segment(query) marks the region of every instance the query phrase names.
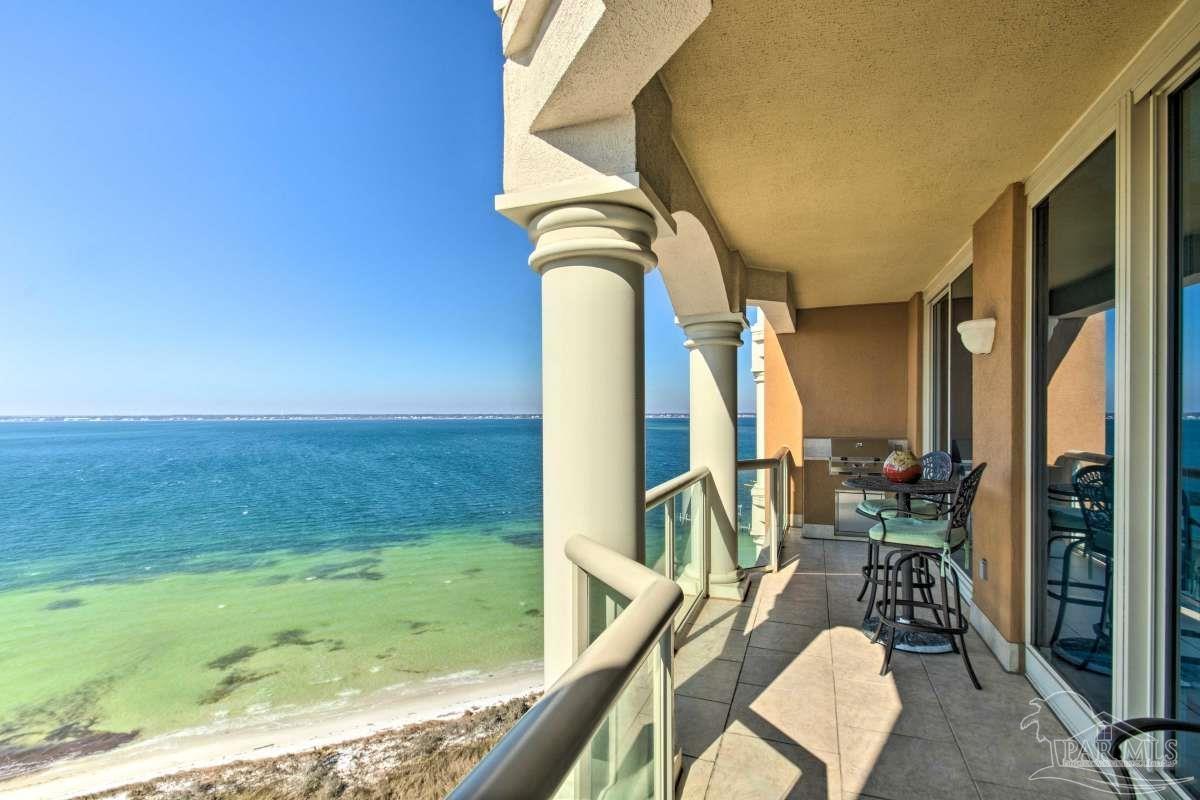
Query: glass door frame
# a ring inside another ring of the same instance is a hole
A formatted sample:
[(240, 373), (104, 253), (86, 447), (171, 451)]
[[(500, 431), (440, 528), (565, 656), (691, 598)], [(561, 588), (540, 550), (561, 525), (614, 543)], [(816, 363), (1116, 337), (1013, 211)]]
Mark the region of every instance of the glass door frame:
[(1161, 538), (1158, 550), (1157, 598), (1161, 605), (1156, 632), (1159, 640), (1155, 663), (1155, 675), (1160, 679), (1155, 698), (1157, 716), (1178, 716), (1176, 708), (1176, 637), (1179, 615), (1177, 544), (1180, 507), (1178, 477), (1182, 461), (1179, 450), (1181, 440), (1180, 419), (1184, 409), (1180, 400), (1180, 377), (1177, 372), (1183, 352), (1183, 321), (1182, 317), (1183, 283), (1178, 261), (1179, 176), (1175, 168), (1180, 160), (1178, 102), (1179, 93), (1200, 81), (1200, 54), (1181, 63), (1145, 100), (1158, 124), (1158, 135), (1155, 139), (1157, 192), (1161, 213), (1157, 222), (1159, 243), (1156, 276), (1161, 289), (1157, 298), (1158, 336), (1164, 367), (1160, 369), (1157, 384), (1160, 423), (1157, 428), (1160, 497), (1157, 509), (1161, 523)]
[[(1053, 170), (1027, 182), (1025, 221), (1025, 451), (1026, 589), (1025, 662), (1030, 680), (1071, 730), (1082, 733), (1094, 727), (1098, 718), (1090, 705), (1039, 650), (1036, 640), (1042, 596), (1046, 590), (1044, 561), (1039, 556), (1046, 537), (1042, 500), (1048, 491), (1045, 464), (1047, 387), (1044, 383), (1045, 336), (1049, 309), (1043, 287), (1047, 241), (1041, 239), (1048, 231), (1040, 218), (1048, 195), (1112, 138), (1115, 144), (1114, 321), (1116, 328), (1115, 376), (1128, 375), (1129, 359), (1127, 332), (1130, 324), (1128, 292), (1123, 289), (1130, 259), (1123, 257), (1123, 243), (1128, 240), (1127, 202), (1123, 203), (1123, 161), (1128, 155), (1129, 130), (1124, 129), (1115, 103), (1086, 134), (1076, 137), (1065, 157), (1058, 160)], [(1130, 382), (1117, 380), (1114, 395), (1114, 487), (1112, 619), (1111, 644), (1112, 651), (1111, 706), (1116, 717), (1122, 717), (1118, 673), (1122, 671), (1128, 615), (1122, 613), (1128, 594), (1127, 571), (1124, 566), (1128, 526), (1124, 526), (1128, 488), (1128, 401), (1120, 387)]]
[[(1151, 368), (1137, 375), (1139, 360), (1134, 358), (1128, 388), (1132, 409), (1146, 414), (1142, 432), (1148, 442), (1131, 435), (1129, 443), (1134, 455), (1140, 457), (1150, 480), (1132, 481), (1129, 519), (1131, 530), (1129, 581), (1141, 582), (1142, 592), (1131, 591), (1125, 612), (1133, 619), (1150, 617), (1154, 622), (1139, 636), (1132, 625), (1126, 639), (1126, 677), (1119, 716), (1175, 716), (1175, 639), (1178, 609), (1176, 589), (1178, 422), (1181, 409), (1177, 395), (1178, 380), (1174, 374), (1181, 351), (1181, 286), (1176, 265), (1178, 143), (1175, 112), (1176, 94), (1200, 77), (1200, 36), (1192, 34), (1177, 51), (1194, 55), (1166, 63), (1122, 104), (1131, 139), (1129, 158), (1129, 251), (1131, 263), (1144, 265), (1143, 270), (1131, 270), (1129, 286), (1142, 333), (1130, 350)], [(1181, 798), (1195, 797), (1177, 786), (1175, 792)]]
[[(920, 446), (925, 453), (940, 448), (936, 423), (940, 413), (945, 415), (941, 420), (945, 428), (947, 452), (952, 452), (953, 413), (947, 392), (947, 408), (939, 412), (935, 393), (938, 383), (936, 356), (937, 352), (934, 309), (941, 301), (946, 301), (947, 360), (946, 387), (953, 387), (953, 360), (951, 353), (956, 333), (954, 329), (952, 286), (965, 273), (973, 267), (972, 243), (969, 239), (947, 266), (941, 270), (923, 294), (928, 299), (924, 301), (922, 341), (922, 421)], [(956, 562), (951, 561), (951, 566), (957, 571), (964, 601), (970, 604), (973, 585), (972, 576)], [(910, 443), (915, 448), (919, 443)]]
[[(945, 331), (949, 348), (950, 337), (954, 334), (951, 330), (950, 295), (952, 279), (927, 302), (925, 311), (927, 332), (930, 344), (927, 366), (930, 376), (930, 390), (928, 394), (928, 403), (929, 411), (923, 435), (923, 451), (928, 451), (940, 448), (939, 436), (943, 432), (949, 441), (950, 415), (949, 403), (945, 409), (938, 409), (939, 398), (935, 397), (939, 384), (938, 366), (939, 367), (935, 308), (940, 302), (946, 301)], [(948, 349), (946, 356), (946, 382), (949, 387), (951, 368)], [(939, 421), (946, 430), (938, 431)], [(953, 277), (958, 278), (959, 272)]]
[[(1128, 162), (1130, 136), (1127, 115), (1121, 112), (1119, 101), (1094, 109), (1090, 124), (1078, 126), (1048, 155), (1026, 182), (1025, 237), (1024, 403), (1025, 537), (1025, 634), (1024, 651), (1027, 676), (1073, 733), (1086, 735), (1099, 721), (1090, 706), (1039, 652), (1035, 640), (1043, 582), (1038, 579), (1042, 565), (1036, 556), (1040, 545), (1041, 507), (1039, 499), (1045, 492), (1044, 447), (1044, 390), (1041, 384), (1043, 350), (1039, 338), (1044, 329), (1044, 303), (1038, 292), (1038, 251), (1036, 210), (1049, 194), (1111, 137), (1115, 137), (1115, 301), (1116, 349), (1114, 370), (1117, 376), (1128, 375), (1130, 317), (1128, 284), (1129, 274)], [(1129, 527), (1127, 523), (1129, 402), (1127, 380), (1117, 380), (1114, 395), (1114, 556), (1112, 630), (1112, 705), (1114, 716), (1123, 717), (1123, 685), (1118, 675), (1126, 672), (1129, 582), (1126, 552)]]
[(1178, 593), (1177, 528), (1180, 509), (1177, 496), (1179, 470), (1182, 460), (1179, 453), (1181, 437), (1178, 423), (1180, 412), (1178, 377), (1169, 373), (1179, 366), (1182, 353), (1181, 324), (1182, 284), (1178, 261), (1179, 186), (1176, 166), (1179, 162), (1179, 141), (1178, 94), (1199, 77), (1198, 73), (1190, 75), (1183, 84), (1164, 96), (1163, 111), (1166, 117), (1164, 150), (1166, 161), (1162, 176), (1167, 200), (1163, 207), (1164, 215), (1166, 273), (1164, 307), (1166, 363), (1162, 400), (1166, 425), (1163, 438), (1165, 466), (1163, 473), (1163, 500), (1166, 513), (1162, 519), (1167, 523), (1162, 550), (1162, 567), (1159, 584), (1163, 605), (1162, 665), (1167, 671), (1161, 690), (1164, 716), (1173, 716), (1177, 702), (1176, 685), (1173, 674), (1177, 657), (1176, 634), (1178, 627)]
[(1200, 72), (1200, 3), (1189, 2), (1147, 42), (1139, 55), (1040, 163), (1026, 182), (1025, 251), (1025, 449), (1025, 673), (1071, 731), (1085, 739), (1099, 721), (1084, 704), (1071, 700), (1068, 687), (1034, 647), (1036, 591), (1034, 555), (1036, 515), (1035, 437), (1035, 373), (1034, 208), (1109, 135), (1116, 138), (1116, 182), (1114, 456), (1114, 569), (1112, 714), (1118, 718), (1168, 715), (1172, 710), (1172, 671), (1173, 537), (1173, 382), (1168, 373), (1173, 364), (1171, 209), (1170, 96)]

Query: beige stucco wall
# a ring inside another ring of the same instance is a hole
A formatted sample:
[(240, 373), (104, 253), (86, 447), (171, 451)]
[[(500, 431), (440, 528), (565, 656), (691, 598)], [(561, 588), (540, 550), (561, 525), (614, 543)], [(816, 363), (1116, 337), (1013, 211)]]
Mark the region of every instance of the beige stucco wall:
[(1105, 342), (1106, 326), (1104, 312), (1088, 317), (1052, 376), (1047, 390), (1046, 453), (1047, 464), (1052, 464), (1065, 450), (1077, 450), (1098, 453), (1105, 453), (1105, 424), (1106, 402), (1105, 369)]
[[(802, 464), (804, 417), (804, 407), (796, 387), (788, 375), (787, 363), (779, 337), (768, 322), (764, 322), (764, 453), (773, 454), (782, 446), (788, 447), (793, 455), (793, 466), (791, 478), (793, 514), (800, 514), (803, 510), (803, 468)], [(787, 337), (795, 334), (782, 334)]]
[(913, 391), (909, 387), (909, 375), (919, 384), (919, 371), (910, 373), (914, 347), (919, 352), (919, 345), (910, 345), (910, 334), (914, 329), (911, 302), (801, 310), (797, 317), (795, 334), (778, 334), (767, 325), (764, 345), (765, 361), (766, 452), (786, 444), (796, 456), (797, 465), (793, 473), (793, 500), (795, 509), (802, 509), (807, 523), (831, 524), (833, 520), (833, 491), (842, 479), (828, 475), (826, 461), (812, 462), (806, 467), (799, 463), (805, 437), (818, 438), (842, 435), (901, 437), (908, 435)]
[[(909, 310), (906, 302), (802, 310), (798, 315), (795, 333), (778, 337), (785, 368), (804, 407), (804, 437), (850, 435), (903, 437), (908, 425), (907, 396)], [(768, 387), (768, 414), (772, 394)]]
[(976, 498), (972, 523), (975, 558), (988, 560), (987, 579), (975, 579), (973, 601), (1009, 642), (1023, 642), (1024, 596), (1024, 472), (1023, 465), (1024, 351), (1025, 235), (1025, 198), (1022, 184), (1009, 185), (973, 228), (973, 309), (975, 318), (994, 317), (997, 321), (993, 352), (973, 357), (973, 462), (989, 464)]

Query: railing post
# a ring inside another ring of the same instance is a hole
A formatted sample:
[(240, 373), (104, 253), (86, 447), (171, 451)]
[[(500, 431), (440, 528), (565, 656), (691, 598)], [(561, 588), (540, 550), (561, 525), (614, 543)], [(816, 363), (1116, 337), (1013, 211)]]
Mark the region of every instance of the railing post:
[(673, 494), (664, 505), (664, 532), (665, 540), (664, 545), (665, 577), (671, 580), (675, 580), (675, 536), (674, 532), (675, 512), (675, 498)]
[(712, 515), (710, 507), (710, 485), (711, 477), (701, 482), (701, 506), (700, 560), (702, 565), (701, 578), (701, 596), (707, 598), (709, 594), (709, 582), (711, 554), (711, 535)]
[(790, 476), (791, 456), (790, 452), (785, 452), (780, 461), (779, 475), (780, 491), (783, 502), (781, 506), (781, 524), (785, 532), (790, 527), (792, 502), (792, 494), (790, 490)]
[(779, 566), (779, 516), (777, 510), (779, 506), (778, 489), (779, 482), (778, 477), (778, 463), (769, 470), (773, 478), (771, 490), (768, 495), (766, 513), (768, 528), (769, 563), (771, 572), (778, 572)]
[(658, 800), (671, 800), (674, 796), (675, 768), (675, 730), (672, 664), (673, 660), (673, 629), (669, 626), (661, 638), (657, 651), (655, 674), (654, 715), (655, 722), (654, 761), (656, 766), (655, 773), (654, 797)]
[(776, 512), (776, 526), (779, 532), (779, 538), (776, 545), (780, 548), (790, 522), (790, 501), (791, 497), (789, 489), (790, 478), (789, 469), (789, 455), (785, 453), (777, 461), (775, 467), (775, 490), (778, 497), (778, 502), (775, 508)]

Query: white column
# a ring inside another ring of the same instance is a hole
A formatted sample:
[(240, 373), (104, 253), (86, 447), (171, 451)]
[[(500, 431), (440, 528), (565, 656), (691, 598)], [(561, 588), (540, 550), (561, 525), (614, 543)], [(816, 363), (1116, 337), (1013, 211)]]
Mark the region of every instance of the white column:
[(713, 475), (709, 486), (710, 524), (709, 595), (716, 598), (742, 599), (747, 587), (737, 563), (736, 494), (736, 422), (737, 388), (736, 356), (745, 322), (743, 314), (717, 313), (681, 317), (679, 321), (688, 337), (685, 345), (690, 351), (690, 462), (692, 467), (707, 466)]
[(638, 558), (644, 545), (644, 389), (643, 278), (656, 261), (650, 248), (655, 224), (647, 213), (625, 206), (601, 203), (583, 203), (544, 210), (530, 222), (530, 234), (536, 245), (529, 264), (542, 276), (544, 654), (546, 686), (559, 677), (585, 645), (587, 603), (582, 583), (563, 551), (565, 540), (580, 533), (629, 557)]
[[(751, 370), (755, 386), (755, 408), (756, 458), (765, 458), (765, 355), (764, 351), (765, 337), (765, 319), (762, 310), (757, 310), (755, 322), (751, 328)], [(751, 534), (760, 547), (766, 543), (766, 488), (769, 474), (768, 470), (758, 470), (751, 491), (752, 507)]]

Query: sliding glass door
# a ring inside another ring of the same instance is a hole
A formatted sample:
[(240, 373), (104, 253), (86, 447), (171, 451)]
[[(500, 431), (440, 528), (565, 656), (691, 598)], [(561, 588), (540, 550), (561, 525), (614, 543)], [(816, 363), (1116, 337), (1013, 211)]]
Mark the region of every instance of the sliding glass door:
[(930, 437), (932, 450), (949, 451), (950, 323), (950, 296), (948, 290), (930, 305), (931, 334), (931, 426)]
[[(1170, 97), (1171, 164), (1169, 177), (1172, 199), (1171, 229), (1172, 383), (1169, 399), (1174, 434), (1171, 438), (1173, 525), (1172, 647), (1171, 714), (1181, 718), (1200, 722), (1200, 83), (1193, 81)], [(1200, 772), (1200, 743), (1194, 735), (1180, 737), (1178, 775), (1194, 775)]]
[[(972, 269), (968, 266), (930, 306), (932, 358), (932, 387), (931, 441), (933, 449), (949, 452), (957, 468), (964, 474), (971, 468), (972, 454), (972, 358), (957, 332), (957, 324), (973, 318)], [(968, 526), (968, 541), (952, 557), (968, 576), (973, 576), (970, 533)]]
[(1035, 509), (1033, 550), (1035, 626), (1034, 641), (1040, 653), (1097, 712), (1112, 709), (1113, 527), (1113, 380), (1115, 329), (1115, 139), (1109, 138), (1041, 201), (1033, 211), (1034, 280), (1033, 375), (1034, 464), (1031, 491)]

